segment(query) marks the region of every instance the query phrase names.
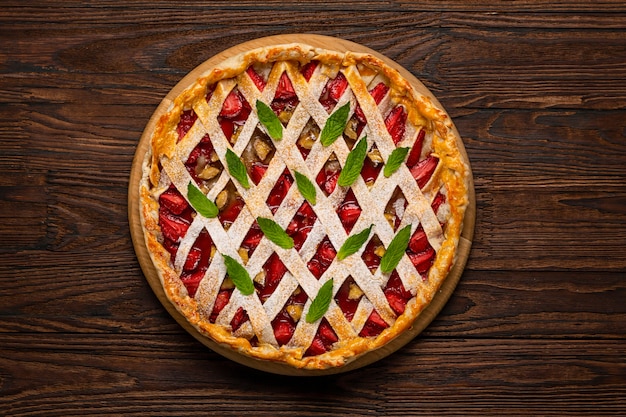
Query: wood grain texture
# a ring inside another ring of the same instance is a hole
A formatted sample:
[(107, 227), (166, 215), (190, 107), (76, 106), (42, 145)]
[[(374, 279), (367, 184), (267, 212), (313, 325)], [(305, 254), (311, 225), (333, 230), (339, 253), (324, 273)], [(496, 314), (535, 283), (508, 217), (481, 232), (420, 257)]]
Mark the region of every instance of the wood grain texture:
[[(151, 1), (106, 2), (6, 1), (0, 11), (0, 344), (0, 416), (103, 415), (203, 415), (218, 409), (222, 415), (525, 415), (570, 416), (626, 415), (626, 283), (626, 5), (620, 1), (444, 1), (280, 2), (273, 0), (211, 3)], [(474, 173), (477, 201), (476, 231), (466, 270), (455, 292), (437, 319), (415, 340), (379, 363), (345, 375), (297, 380), (252, 371), (215, 355), (185, 333), (163, 309), (142, 276), (128, 232), (126, 194), (133, 154), (144, 126), (160, 101), (183, 75), (212, 55), (244, 41), (263, 36), (296, 32), (338, 36), (378, 50), (411, 71), (438, 97), (461, 131)]]

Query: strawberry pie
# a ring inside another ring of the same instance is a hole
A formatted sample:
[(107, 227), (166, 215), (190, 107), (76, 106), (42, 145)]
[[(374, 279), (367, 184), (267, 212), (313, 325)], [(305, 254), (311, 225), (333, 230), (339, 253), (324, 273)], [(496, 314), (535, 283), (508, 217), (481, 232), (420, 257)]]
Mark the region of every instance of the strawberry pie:
[(459, 139), (447, 114), (381, 59), (365, 53), (337, 52), (297, 43), (259, 48), (236, 55), (202, 74), (175, 98), (153, 128), (139, 189), (141, 218), (146, 244), (167, 298), (199, 333), (244, 356), (306, 369), (338, 368), (386, 344), (407, 330), (432, 299), (454, 264), (468, 200), (469, 168), (459, 149)]

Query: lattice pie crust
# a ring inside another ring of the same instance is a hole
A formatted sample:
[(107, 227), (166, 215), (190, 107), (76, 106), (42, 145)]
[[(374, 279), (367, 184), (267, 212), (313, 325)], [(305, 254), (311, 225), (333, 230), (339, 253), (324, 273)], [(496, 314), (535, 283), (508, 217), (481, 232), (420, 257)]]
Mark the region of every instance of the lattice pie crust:
[[(140, 190), (142, 217), (147, 246), (168, 298), (194, 327), (217, 342), (249, 356), (263, 360), (283, 362), (298, 368), (320, 369), (341, 366), (367, 352), (379, 348), (407, 329), (432, 299), (455, 260), (467, 199), (468, 168), (461, 156), (451, 120), (429, 98), (417, 93), (399, 73), (374, 56), (358, 53), (340, 53), (297, 43), (256, 49), (233, 57), (204, 74), (178, 96), (157, 123), (144, 164)], [(356, 140), (367, 138), (369, 166), (380, 168), (374, 178), (359, 176), (349, 188), (333, 184), (321, 173), (331, 165), (342, 168)], [(408, 248), (392, 274), (382, 272), (377, 263), (397, 233), (408, 224), (413, 236), (420, 232), (431, 256), (425, 268), (416, 264), (419, 255)], [(270, 218), (293, 236), (307, 228), (298, 247), (283, 249), (262, 235), (256, 246), (244, 246), (258, 217)], [(354, 254), (343, 259), (326, 259), (325, 271), (313, 273), (312, 265), (322, 246), (331, 248), (331, 258), (350, 236), (373, 225), (368, 241)], [(187, 204), (190, 181), (223, 211), (228, 204), (238, 204), (234, 219), (203, 217)], [(419, 164), (435, 163), (432, 168), (402, 166), (387, 178), (380, 169), (396, 147), (416, 147), (420, 142)], [(346, 103), (351, 103), (347, 130), (330, 146), (321, 145), (319, 136), (331, 114)], [(256, 289), (251, 295), (243, 295), (228, 278), (222, 254), (231, 256), (247, 269)], [(273, 106), (284, 126), (282, 140), (271, 140), (254, 107), (258, 100)], [(333, 299), (322, 318), (310, 323), (304, 318), (323, 283), (333, 278)], [(186, 213), (182, 228), (172, 231), (163, 218), (172, 215), (163, 204), (164, 193), (177, 195)], [(228, 172), (225, 154), (228, 148), (244, 160), (252, 181), (247, 189)], [(293, 179), (295, 170), (307, 176), (316, 187), (316, 204), (307, 206)], [(265, 288), (269, 261), (284, 267), (270, 291)], [(357, 207), (357, 221), (339, 215), (348, 195)], [(227, 107), (234, 94), (245, 106), (230, 123)], [(286, 178), (291, 186), (274, 206), (267, 203), (277, 192), (275, 186)], [(209, 149), (202, 162), (188, 163), (199, 145)], [(389, 118), (394, 109), (405, 116), (391, 128)], [(287, 107), (276, 106), (282, 95), (290, 95)], [(349, 130), (360, 120), (360, 132)], [(288, 229), (295, 217), (298, 230)], [(252, 171), (258, 166), (264, 167), (260, 174)], [(199, 274), (197, 262), (205, 262)], [(173, 233), (176, 241), (165, 239)]]

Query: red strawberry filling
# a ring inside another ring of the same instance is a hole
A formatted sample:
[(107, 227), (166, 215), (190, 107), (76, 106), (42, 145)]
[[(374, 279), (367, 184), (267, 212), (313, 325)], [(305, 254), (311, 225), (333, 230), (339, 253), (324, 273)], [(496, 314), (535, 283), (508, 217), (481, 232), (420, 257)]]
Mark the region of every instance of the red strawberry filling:
[(160, 205), (173, 214), (177, 215), (181, 215), (185, 210), (189, 208), (189, 205), (185, 199), (178, 191), (174, 186), (170, 186), (167, 190), (160, 195), (159, 200)]
[(310, 61), (301, 68), (301, 72), (304, 77), (307, 81), (309, 81), (315, 70), (319, 62), (315, 61)]
[(382, 243), (376, 234), (368, 243), (363, 251), (362, 258), (369, 270), (373, 273), (377, 270), (380, 264), (381, 256), (376, 253), (377, 249), (383, 247)]
[(402, 139), (405, 133), (407, 116), (405, 109), (401, 106), (397, 106), (389, 113), (385, 119), (385, 123), (386, 127), (392, 138), (395, 144), (399, 143)]
[(213, 243), (208, 233), (204, 229), (198, 237), (191, 248), (184, 264), (180, 279), (186, 287), (190, 297), (194, 297), (200, 282), (203, 278), (205, 273), (209, 266), (211, 259), (210, 260), (211, 248)]
[(276, 317), (271, 323), (274, 331), (274, 335), (280, 347), (281, 346), (289, 342), (294, 333), (296, 324), (290, 315), (284, 310), (276, 316)]
[(419, 161), (421, 154), (424, 140), (425, 136), (425, 130), (421, 129), (416, 140), (412, 147), (406, 160), (407, 167), (411, 168), (415, 166)]
[(287, 270), (285, 266), (276, 253), (273, 253), (266, 262), (263, 267), (264, 275), (264, 281), (262, 285), (257, 282), (255, 284), (260, 299), (263, 304), (272, 294), (275, 290), (283, 276)]
[(296, 213), (286, 229), (286, 233), (294, 239), (294, 247), (296, 250), (300, 250), (315, 222), (317, 217), (313, 209), (307, 201), (304, 202)]
[(299, 101), (292, 83), (285, 71), (280, 77), (274, 99), (270, 105), (272, 109), (281, 121), (285, 124), (289, 121)]
[(373, 310), (358, 336), (365, 337), (373, 337), (379, 335), (383, 330), (389, 326), (381, 317), (376, 310)]
[(231, 141), (236, 129), (245, 123), (251, 111), (251, 107), (236, 88), (228, 94), (219, 114), (218, 120), (226, 138)]
[(328, 268), (334, 259), (336, 255), (336, 251), (328, 238), (329, 237), (325, 237), (319, 245), (315, 254), (307, 264), (308, 268), (315, 277), (319, 279)]
[(228, 229), (236, 219), (243, 208), (245, 204), (241, 196), (235, 191), (233, 186), (232, 191), (227, 188), (224, 190), (228, 191), (228, 195), (226, 203), (221, 207), (219, 212), (218, 217), (222, 225), (226, 229)]
[[(376, 104), (380, 104), (380, 103), (389, 90), (389, 88), (384, 83), (380, 82), (373, 88), (369, 91)], [(359, 104), (355, 110), (355, 116), (360, 124), (366, 124), (366, 119), (364, 114)]]
[(270, 193), (266, 202), (272, 213), (275, 213), (278, 208), (284, 199), (291, 186), (293, 179), (290, 174), (287, 167), (277, 180), (275, 185)]
[(399, 275), (396, 271), (393, 271), (384, 290), (383, 291), (388, 301), (390, 306), (397, 315), (403, 314), (406, 304), (412, 297), (411, 293), (405, 290)]
[(352, 277), (348, 277), (344, 282), (335, 296), (335, 301), (348, 321), (352, 321), (353, 318), (363, 294), (359, 291), (355, 290), (356, 284)]
[(256, 162), (251, 165), (249, 172), (250, 179), (254, 182), (255, 185), (258, 185), (267, 170), (268, 166), (267, 164), (264, 164), (260, 162)]
[(373, 162), (371, 158), (366, 157), (362, 168), (361, 175), (365, 183), (369, 185), (373, 184), (378, 176), (383, 167), (383, 163), (377, 163)]
[(312, 343), (308, 349), (305, 353), (305, 356), (314, 356), (322, 354), (327, 351), (332, 347), (332, 344), (338, 341), (338, 337), (326, 319), (324, 318), (321, 322), (318, 328), (318, 331), (315, 336)]
[(351, 188), (347, 193), (345, 198), (342, 204), (337, 208), (337, 213), (347, 233), (350, 233), (354, 225), (358, 219), (361, 213), (361, 208)]
[(345, 91), (348, 86), (348, 82), (343, 73), (339, 72), (335, 78), (328, 81), (321, 94), (319, 100), (320, 102), (329, 113), (335, 106)]
[(230, 299), (233, 289), (224, 289), (219, 291), (215, 301), (213, 309), (210, 315), (209, 321), (214, 324), (219, 314), (228, 303)]
[(317, 175), (316, 180), (319, 187), (324, 191), (326, 195), (330, 195), (334, 190), (336, 186), (341, 170), (339, 163), (335, 160), (327, 162)]
[(246, 72), (251, 79), (255, 85), (259, 90), (259, 91), (263, 91), (266, 84), (266, 82), (260, 74), (251, 66), (246, 70)]
[(180, 141), (188, 132), (191, 128), (195, 122), (197, 118), (197, 114), (192, 110), (187, 110), (182, 112), (179, 122), (176, 129), (178, 136), (178, 141)]
[(431, 155), (416, 164), (415, 166), (410, 169), (412, 175), (416, 181), (419, 187), (422, 188), (426, 185), (432, 176), (438, 164), (439, 160), (436, 156)]

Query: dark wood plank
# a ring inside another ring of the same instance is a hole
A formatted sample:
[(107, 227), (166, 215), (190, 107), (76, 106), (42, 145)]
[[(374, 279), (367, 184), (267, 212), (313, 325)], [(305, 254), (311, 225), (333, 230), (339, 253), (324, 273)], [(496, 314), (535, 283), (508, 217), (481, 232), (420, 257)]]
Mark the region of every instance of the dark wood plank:
[(489, 341), (452, 339), (420, 339), (375, 365), (342, 375), (309, 379), (274, 376), (246, 369), (203, 350), (201, 346), (183, 344), (176, 337), (143, 335), (81, 335), (56, 333), (39, 335), (37, 342), (28, 334), (9, 334), (4, 338), (0, 366), (3, 370), (4, 394), (0, 399), (0, 409), (14, 416), (40, 414), (54, 404), (54, 413), (68, 415), (84, 410), (106, 414), (140, 415), (180, 413), (183, 408), (186, 415), (206, 414), (207, 410), (219, 410), (219, 415), (294, 415), (294, 406), (297, 400), (299, 415), (393, 415), (402, 414), (411, 403), (414, 415), (506, 415), (528, 413), (536, 415), (617, 415), (625, 410), (626, 387), (621, 383), (626, 367), (622, 341), (545, 341), (529, 340), (522, 345), (517, 341), (494, 339)]
[[(361, 25), (355, 25), (351, 14), (337, 14), (334, 35), (365, 44), (396, 60), (425, 82), (449, 107), (476, 108), (520, 108), (621, 109), (625, 107), (626, 46), (623, 40), (626, 32), (626, 14), (581, 12), (577, 14), (561, 13), (486, 13), (482, 11), (446, 14), (427, 12), (399, 13), (374, 10), (359, 14)], [(19, 74), (23, 82), (7, 84), (4, 96), (7, 100), (62, 100), (69, 97), (82, 103), (92, 91), (94, 99), (104, 95), (113, 100), (118, 92), (123, 97), (129, 88), (144, 86), (140, 99), (144, 101), (148, 94), (158, 102), (180, 77), (211, 56), (230, 46), (267, 34), (262, 27), (251, 27), (248, 22), (266, 22), (265, 9), (233, 10), (229, 13), (220, 13), (218, 8), (161, 9), (145, 10), (140, 7), (125, 15), (101, 8), (80, 9), (85, 17), (68, 25), (61, 20), (46, 24), (37, 19), (29, 20), (30, 10), (18, 8), (22, 16), (7, 16), (0, 30), (0, 39), (8, 38), (18, 31), (30, 48), (16, 49), (8, 42), (0, 45), (0, 52), (8, 57), (0, 68), (14, 74), (9, 81)], [(283, 22), (282, 33), (297, 32), (324, 33), (325, 24), (319, 22), (318, 11), (297, 9), (278, 11), (274, 19)], [(50, 88), (52, 78), (74, 89), (67, 92)], [(155, 84), (161, 85), (157, 95), (151, 92)], [(65, 45), (61, 51), (56, 51), (59, 43)], [(179, 30), (171, 30), (172, 25), (178, 25)], [(198, 27), (197, 21), (207, 22)]]

